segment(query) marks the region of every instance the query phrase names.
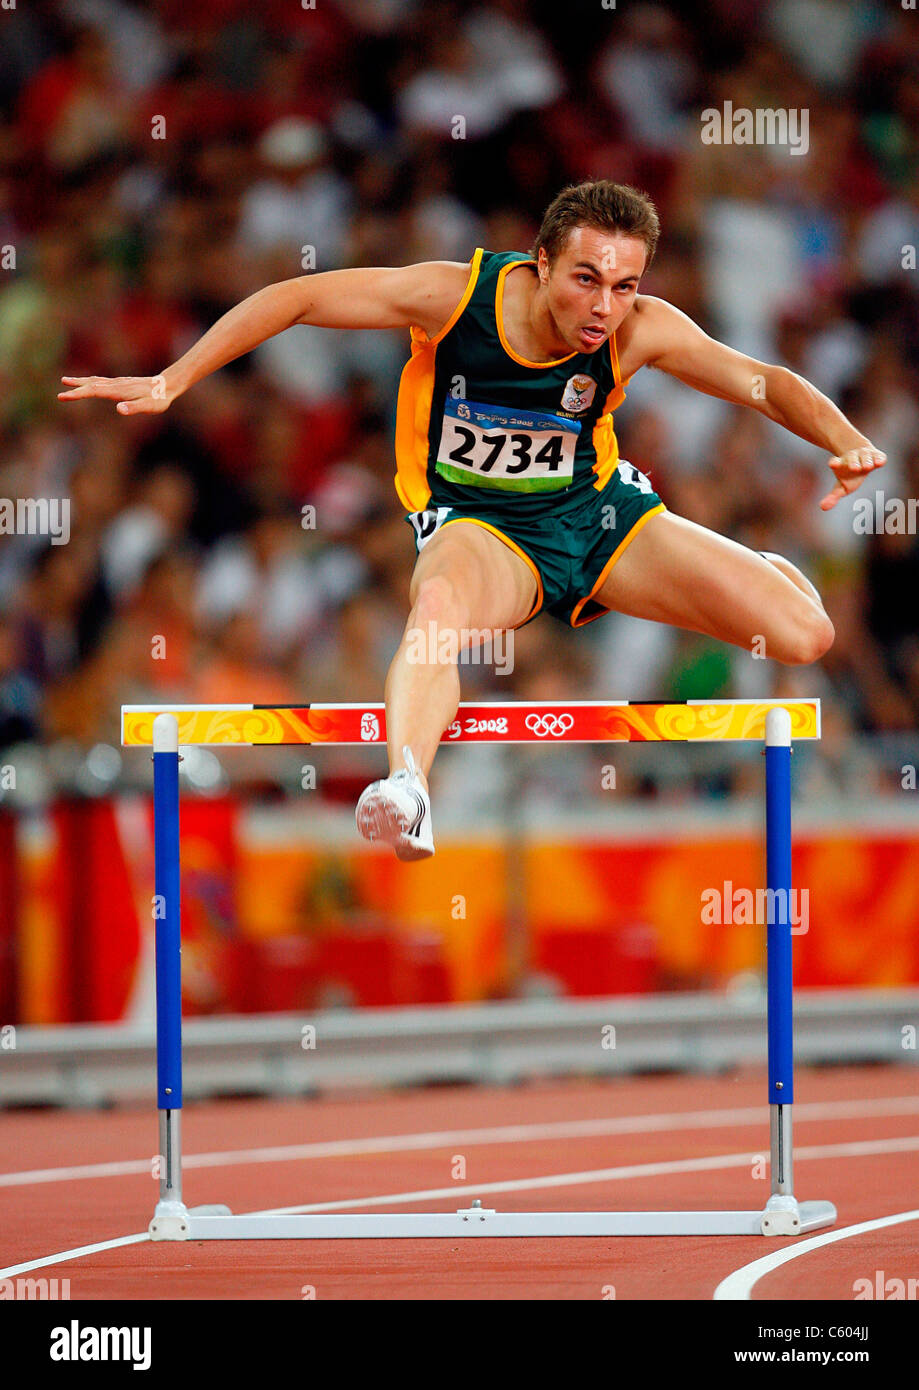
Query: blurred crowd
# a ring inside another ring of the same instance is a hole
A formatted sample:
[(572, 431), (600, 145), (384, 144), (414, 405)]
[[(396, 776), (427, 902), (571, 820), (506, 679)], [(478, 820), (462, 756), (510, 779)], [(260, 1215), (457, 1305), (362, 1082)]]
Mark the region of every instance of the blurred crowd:
[[(124, 420), (103, 402), (58, 403), (59, 376), (158, 374), (233, 304), (267, 283), (314, 270), (470, 257), (475, 247), (529, 251), (544, 207), (564, 183), (601, 176), (643, 187), (659, 205), (664, 235), (642, 290), (668, 299), (732, 346), (797, 370), (832, 397), (889, 458), (869, 487), (887, 497), (919, 497), (919, 15), (875, 0), (702, 0), (687, 17), (677, 5), (501, 0), (464, 4), (415, 0), (262, 0), (160, 0), (153, 6), (114, 0), (35, 1), (0, 13), (0, 499), (70, 498), (70, 542), (55, 546), (39, 535), (0, 535), (0, 744), (117, 744), (121, 702), (377, 701), (404, 622), (414, 545), (392, 485), (395, 399), (409, 335), (293, 328), (194, 388), (163, 415)], [(823, 453), (763, 420), (648, 369), (633, 380), (615, 421), (622, 455), (646, 472), (670, 509), (758, 549), (787, 554), (820, 586), (838, 637), (819, 667), (796, 672), (688, 634), (610, 615), (576, 634), (546, 616), (517, 633), (512, 674), (464, 665), (464, 691), (492, 698), (651, 698), (802, 693), (823, 695), (836, 736), (913, 731), (919, 714), (919, 541), (915, 533), (862, 534), (851, 499), (823, 514), (817, 503), (833, 483)], [(808, 111), (808, 151), (703, 142), (701, 113), (730, 101), (736, 108)]]

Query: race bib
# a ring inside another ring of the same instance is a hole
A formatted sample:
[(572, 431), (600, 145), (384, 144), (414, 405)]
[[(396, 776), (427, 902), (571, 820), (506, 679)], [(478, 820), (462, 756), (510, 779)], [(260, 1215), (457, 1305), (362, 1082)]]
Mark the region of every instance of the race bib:
[(445, 406), (436, 466), (437, 472), (450, 481), (474, 486), (522, 492), (553, 491), (569, 487), (573, 477), (575, 448), (582, 423), (553, 415), (492, 406), (448, 397)]

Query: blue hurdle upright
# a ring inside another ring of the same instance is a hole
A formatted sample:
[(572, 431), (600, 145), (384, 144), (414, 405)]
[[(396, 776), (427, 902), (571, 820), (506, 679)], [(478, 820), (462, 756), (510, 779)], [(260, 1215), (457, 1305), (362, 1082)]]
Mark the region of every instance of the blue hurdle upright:
[[(837, 1212), (831, 1201), (797, 1201), (794, 1195), (792, 1164), (792, 1105), (794, 1100), (791, 908), (791, 761), (792, 721), (788, 706), (766, 702), (765, 739), (767, 891), (768, 1081), (770, 1117), (771, 1193), (764, 1208), (752, 1210), (589, 1212), (496, 1212), (477, 1203), (454, 1212), (394, 1214), (313, 1214), (274, 1212), (235, 1215), (222, 1205), (187, 1208), (182, 1197), (181, 1121), (182, 1101), (179, 761), (179, 715), (202, 710), (211, 718), (207, 733), (186, 742), (244, 742), (215, 735), (214, 712), (201, 707), (127, 707), (125, 711), (151, 718), (152, 734), (122, 739), (125, 743), (152, 742), (154, 767), (157, 1065), (161, 1163), (159, 1197), (149, 1229), (152, 1240), (344, 1238), (676, 1236), (746, 1235), (793, 1236), (834, 1224)], [(518, 742), (564, 734), (568, 741), (596, 741), (595, 723), (587, 719), (580, 734), (576, 720), (581, 707), (595, 717), (599, 707), (581, 701), (527, 715), (528, 734), (504, 740)], [(687, 702), (688, 712), (735, 710), (759, 711), (761, 731), (763, 703), (725, 702)], [(362, 729), (378, 718), (372, 741), (383, 742), (377, 707), (341, 706), (360, 717)], [(493, 741), (493, 728), (479, 739), (474, 731), (489, 721), (474, 720), (463, 741)], [(674, 740), (687, 736), (675, 722), (671, 732), (655, 736)], [(751, 738), (749, 732), (721, 732), (711, 738)], [(322, 742), (355, 742), (355, 738), (330, 738), (326, 721)], [(816, 731), (803, 736), (819, 738), (819, 702), (810, 702), (816, 709)], [(310, 742), (308, 737), (292, 735), (274, 742)], [(633, 706), (632, 710), (672, 709), (676, 706)], [(236, 713), (257, 709), (239, 706)], [(298, 719), (310, 708), (297, 709)]]

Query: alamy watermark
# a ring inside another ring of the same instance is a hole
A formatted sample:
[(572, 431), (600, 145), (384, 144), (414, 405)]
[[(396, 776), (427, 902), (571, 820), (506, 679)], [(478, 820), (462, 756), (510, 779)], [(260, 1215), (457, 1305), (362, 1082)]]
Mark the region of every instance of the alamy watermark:
[(40, 1277), (35, 1279), (30, 1278), (0, 1279), (0, 1300), (37, 1301), (70, 1301), (70, 1278), (61, 1279)]
[(0, 535), (45, 535), (50, 537), (52, 544), (67, 544), (70, 538), (70, 498), (22, 498), (16, 499), (0, 498)]
[(916, 535), (919, 524), (919, 498), (888, 497), (880, 490), (873, 495), (854, 499), (853, 526), (855, 534), (868, 535), (877, 534), (900, 535)]
[(919, 1278), (910, 1277), (905, 1280), (897, 1277), (887, 1277), (885, 1271), (879, 1269), (874, 1272), (874, 1279), (866, 1277), (858, 1278), (853, 1282), (853, 1299), (859, 1300), (900, 1301), (919, 1299)]
[(152, 1358), (150, 1326), (96, 1326), (81, 1324), (78, 1319), (71, 1319), (69, 1326), (58, 1326), (51, 1329), (49, 1354), (52, 1361), (122, 1361), (131, 1362), (135, 1370), (149, 1370)]
[(722, 889), (710, 888), (701, 892), (701, 922), (706, 925), (769, 925), (776, 924), (791, 926), (791, 935), (807, 934), (809, 926), (809, 889), (759, 888), (755, 890), (735, 888), (731, 881), (724, 881)]
[(462, 654), (463, 664), (494, 665), (497, 676), (512, 674), (514, 667), (514, 629), (489, 629), (451, 628), (431, 619), (423, 626), (416, 626), (406, 631), (406, 659), (409, 664), (434, 665), (456, 663)]
[(701, 139), (703, 144), (730, 145), (759, 145), (786, 146), (792, 156), (806, 155), (809, 147), (809, 109), (779, 109), (734, 107), (730, 100), (724, 102), (722, 108), (707, 108), (701, 114)]

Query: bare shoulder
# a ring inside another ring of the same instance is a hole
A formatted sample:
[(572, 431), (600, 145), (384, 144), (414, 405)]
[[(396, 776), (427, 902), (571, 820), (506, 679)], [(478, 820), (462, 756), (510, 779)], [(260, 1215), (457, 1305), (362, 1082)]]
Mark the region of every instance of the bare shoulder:
[(398, 272), (401, 283), (402, 304), (411, 323), (423, 329), (429, 337), (435, 336), (449, 320), (463, 297), (471, 274), (472, 262), (430, 261), (404, 267)]
[(616, 337), (621, 369), (623, 377), (629, 377), (642, 366), (654, 363), (655, 359), (686, 331), (699, 331), (688, 316), (669, 302), (654, 296), (638, 294), (631, 309), (617, 331)]

